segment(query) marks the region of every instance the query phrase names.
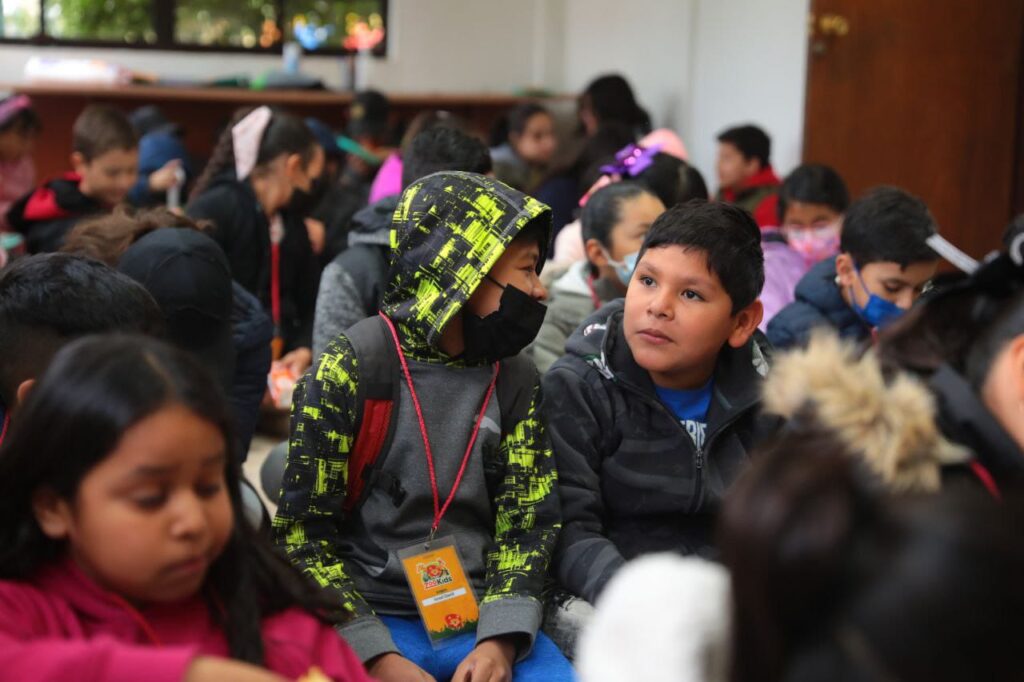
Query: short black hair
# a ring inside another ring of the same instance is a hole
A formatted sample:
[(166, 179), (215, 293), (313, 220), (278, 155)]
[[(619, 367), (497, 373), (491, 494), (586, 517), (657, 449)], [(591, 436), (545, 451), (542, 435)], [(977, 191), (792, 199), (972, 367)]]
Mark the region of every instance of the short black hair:
[(760, 127), (749, 124), (727, 129), (718, 135), (717, 140), (721, 143), (728, 143), (737, 148), (746, 160), (757, 159), (763, 168), (770, 165), (771, 143), (770, 137)]
[(138, 137), (126, 114), (120, 110), (108, 105), (90, 105), (84, 109), (74, 122), (72, 130), (73, 142), (72, 140), (73, 151), (80, 153), (86, 161), (90, 162), (111, 151), (119, 150), (128, 151), (138, 149)]
[(68, 254), (54, 253), (20, 258), (0, 273), (0, 397), (7, 406), (14, 405), (16, 388), (24, 381), (40, 376), (56, 353), (71, 340), (85, 335), (115, 331), (156, 335), (163, 332), (163, 318), (158, 305), (142, 285), (96, 260)]
[(705, 253), (709, 271), (718, 277), (732, 301), (732, 311), (734, 315), (754, 302), (760, 294), (764, 284), (764, 258), (759, 227), (747, 211), (729, 203), (695, 200), (670, 208), (655, 221), (645, 239), (640, 254), (641, 259), (647, 250), (669, 246), (681, 246), (685, 251), (695, 250)]
[(840, 175), (830, 166), (819, 164), (805, 164), (798, 167), (787, 176), (781, 186), (778, 194), (777, 215), (780, 225), (790, 202), (795, 201), (803, 203), (825, 205), (840, 214), (844, 214), (849, 205), (849, 195), (846, 185)]
[(421, 132), (414, 138), (407, 153), (403, 155), (402, 185), (407, 187), (420, 178), (441, 171), (461, 171), (485, 174), (493, 170), (489, 150), (481, 141), (465, 133), (448, 126), (438, 126)]
[(937, 233), (937, 226), (925, 203), (919, 198), (895, 187), (884, 186), (873, 189), (850, 205), (844, 218), (840, 241), (840, 250), (850, 255), (859, 268), (875, 262), (896, 262), (903, 268), (912, 263), (937, 261), (939, 257), (926, 243), (927, 238)]
[(645, 194), (654, 195), (651, 191), (638, 183), (625, 181), (612, 184), (602, 188), (592, 194), (583, 208), (580, 217), (582, 237), (585, 242), (591, 239), (595, 239), (606, 247), (610, 247), (610, 236), (613, 228), (620, 219), (622, 204)]

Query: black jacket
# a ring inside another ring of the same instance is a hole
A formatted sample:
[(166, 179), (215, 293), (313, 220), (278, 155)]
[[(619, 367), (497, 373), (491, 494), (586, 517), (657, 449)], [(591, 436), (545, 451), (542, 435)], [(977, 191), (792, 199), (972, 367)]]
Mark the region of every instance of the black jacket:
[(47, 182), (12, 204), (7, 214), (8, 224), (24, 236), (28, 253), (42, 253), (58, 251), (62, 245), (66, 236), (79, 220), (110, 209), (91, 197), (85, 195), (79, 190), (80, 176), (69, 172), (64, 177)]
[(715, 514), (722, 496), (743, 467), (760, 429), (759, 408), (762, 379), (769, 360), (767, 345), (760, 337), (739, 349), (723, 348), (716, 367), (705, 449), (699, 451), (674, 414), (660, 402), (649, 374), (636, 363), (622, 332), (623, 301), (611, 302), (585, 321), (567, 343), (567, 355), (554, 364), (543, 380), (544, 406), (559, 472), (563, 528), (555, 560), (557, 577), (564, 587), (592, 603), (623, 562), (648, 552), (709, 553)]
[[(269, 313), (271, 309), (271, 251), (269, 222), (253, 191), (249, 182), (238, 182), (232, 170), (215, 178), (209, 187), (188, 206), (187, 212), (193, 219), (213, 221), (214, 225), (213, 237), (225, 251), (235, 280), (257, 297)], [(311, 345), (316, 295), (319, 284), (319, 268), (301, 217), (290, 215), (284, 211), (285, 235), (281, 245), (281, 332), (285, 342), (285, 350)]]

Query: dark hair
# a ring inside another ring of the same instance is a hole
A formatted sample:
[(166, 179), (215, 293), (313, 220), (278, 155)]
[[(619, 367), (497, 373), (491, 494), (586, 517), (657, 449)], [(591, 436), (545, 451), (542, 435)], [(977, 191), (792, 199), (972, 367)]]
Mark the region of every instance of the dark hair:
[(759, 296), (764, 284), (764, 259), (759, 228), (750, 215), (742, 209), (726, 203), (696, 200), (667, 209), (653, 224), (644, 241), (640, 254), (640, 259), (647, 250), (669, 246), (678, 246), (687, 251), (696, 250), (706, 254), (708, 270), (718, 277), (732, 301), (732, 314), (736, 313), (753, 303)]
[(110, 151), (121, 150), (128, 151), (138, 149), (138, 138), (128, 118), (122, 111), (107, 105), (89, 105), (77, 116), (72, 129), (72, 147), (74, 152), (80, 153), (88, 163)]
[(538, 246), (540, 253), (540, 257), (537, 264), (538, 272), (542, 269), (551, 245), (551, 225), (550, 214), (546, 214), (530, 221), (515, 237), (512, 241), (525, 242), (529, 242)]
[(650, 116), (639, 106), (629, 83), (624, 77), (618, 74), (607, 74), (596, 78), (590, 82), (580, 97), (581, 105), (588, 106), (595, 116), (600, 128), (609, 123), (621, 123), (636, 132), (650, 132)]
[[(665, 206), (669, 207), (695, 199), (708, 200), (709, 194), (704, 179), (698, 170), (681, 159), (669, 154), (658, 152), (654, 157), (651, 165), (638, 175), (629, 179), (635, 183), (641, 185), (657, 196)], [(606, 165), (615, 163), (615, 154), (611, 154), (591, 164), (583, 175), (583, 183), (588, 190), (604, 173), (601, 169)]]
[(718, 142), (730, 144), (736, 148), (746, 160), (757, 159), (763, 168), (770, 166), (771, 140), (764, 130), (757, 126), (748, 124), (727, 129), (719, 134), (717, 138)]
[(622, 205), (626, 202), (646, 194), (654, 196), (652, 192), (640, 184), (632, 182), (618, 182), (602, 188), (592, 194), (583, 208), (580, 217), (583, 241), (595, 239), (606, 247), (610, 247), (610, 236), (614, 226), (621, 220)]
[(850, 205), (844, 217), (840, 240), (840, 250), (850, 255), (859, 268), (877, 262), (896, 262), (903, 268), (912, 263), (937, 261), (939, 256), (926, 244), (926, 239), (937, 233), (937, 227), (925, 203), (920, 199), (896, 187), (883, 186), (872, 190)]
[(41, 120), (37, 112), (32, 107), (26, 107), (18, 110), (8, 119), (0, 123), (0, 134), (12, 131), (21, 136), (25, 136), (39, 133), (42, 128)]
[(844, 214), (849, 204), (849, 196), (847, 188), (843, 180), (833, 168), (820, 164), (805, 164), (798, 167), (787, 176), (781, 186), (778, 194), (777, 215), (780, 225), (783, 221), (789, 202), (795, 201), (812, 204), (826, 205), (837, 213)]
[[(301, 119), (278, 110), (272, 110), (272, 116), (262, 136), (255, 166), (260, 166), (276, 159), (282, 155), (299, 154), (304, 169), (313, 158), (319, 146), (314, 135)], [(222, 132), (206, 166), (197, 180), (190, 195), (193, 199), (201, 195), (208, 187), (215, 176), (228, 169), (233, 169), (235, 160), (234, 155), (232, 129), (256, 108), (249, 107), (237, 110), (232, 119)]]
[(24, 381), (41, 375), (59, 349), (75, 338), (90, 334), (117, 331), (156, 334), (163, 331), (163, 316), (157, 304), (141, 284), (97, 261), (67, 254), (40, 254), (19, 259), (0, 273), (0, 397), (9, 407), (14, 404), (17, 387)]
[(436, 172), (445, 171), (463, 171), (484, 174), (491, 171), (492, 165), (489, 151), (481, 141), (458, 130), (445, 126), (440, 126), (423, 131), (413, 139), (408, 153), (403, 156), (402, 184), (404, 188), (421, 178)]
[(439, 127), (446, 127), (455, 129), (468, 134), (468, 126), (462, 118), (445, 110), (429, 110), (418, 113), (407, 125), (401, 138), (400, 147), (400, 154), (403, 159), (407, 156), (414, 140), (421, 132)]
[(1020, 575), (1024, 567), (1024, 548), (1018, 539), (1022, 508), (1018, 499), (998, 505), (978, 491), (964, 489), (931, 496), (888, 496), (835, 438), (786, 436), (763, 447), (728, 495), (719, 521), (721, 555), (732, 576), (733, 607), (732, 682), (809, 682), (818, 680), (931, 682), (968, 679), (1022, 679), (1015, 617), (1024, 604)]
[(68, 235), (62, 248), (61, 252), (85, 256), (98, 260), (112, 267), (116, 267), (124, 253), (137, 240), (154, 231), (167, 227), (192, 229), (209, 233), (213, 224), (206, 222), (198, 222), (186, 216), (175, 213), (163, 207), (135, 211), (128, 207), (123, 206), (115, 209), (112, 213), (86, 219), (78, 223)]
[(240, 492), (240, 465), (230, 451), (233, 442), (226, 403), (219, 386), (190, 355), (156, 340), (129, 336), (101, 336), (82, 339), (62, 350), (31, 393), (0, 453), (0, 507), (4, 520), (0, 534), (0, 578), (27, 580), (63, 553), (65, 544), (46, 537), (35, 520), (31, 501), (32, 493), (44, 487), (67, 499), (73, 498), (83, 478), (115, 448), (126, 430), (168, 405), (180, 404), (221, 430), (226, 451), (226, 484), (236, 521), (225, 549), (212, 564), (203, 589), (212, 620), (223, 627), (232, 657), (262, 665), (264, 649), (260, 628), (263, 617), (299, 605), (322, 619), (340, 622), (345, 619), (337, 602), (315, 588), (244, 521)]
[(526, 129), (530, 120), (535, 116), (540, 114), (551, 116), (550, 112), (543, 106), (535, 102), (531, 102), (518, 105), (496, 120), (489, 138), (491, 146), (496, 147), (507, 143), (512, 133), (521, 135)]

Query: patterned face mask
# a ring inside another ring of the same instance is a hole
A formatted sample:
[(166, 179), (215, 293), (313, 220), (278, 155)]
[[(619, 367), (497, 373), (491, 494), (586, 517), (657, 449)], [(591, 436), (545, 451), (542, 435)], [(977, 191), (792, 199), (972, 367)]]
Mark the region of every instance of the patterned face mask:
[(809, 267), (825, 259), (830, 258), (838, 254), (840, 241), (840, 222), (835, 222), (823, 226), (801, 227), (783, 227), (782, 232), (792, 248), (803, 256), (805, 263)]

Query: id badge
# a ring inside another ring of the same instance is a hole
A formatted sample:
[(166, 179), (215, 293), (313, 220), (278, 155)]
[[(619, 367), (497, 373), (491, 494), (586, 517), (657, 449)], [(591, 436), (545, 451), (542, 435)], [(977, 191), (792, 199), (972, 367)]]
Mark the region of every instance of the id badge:
[(479, 617), (479, 611), (474, 591), (464, 571), (454, 538), (449, 537), (435, 539), (429, 543), (429, 550), (421, 543), (396, 551), (426, 631), (433, 647), (438, 648), (455, 636), (475, 632)]

